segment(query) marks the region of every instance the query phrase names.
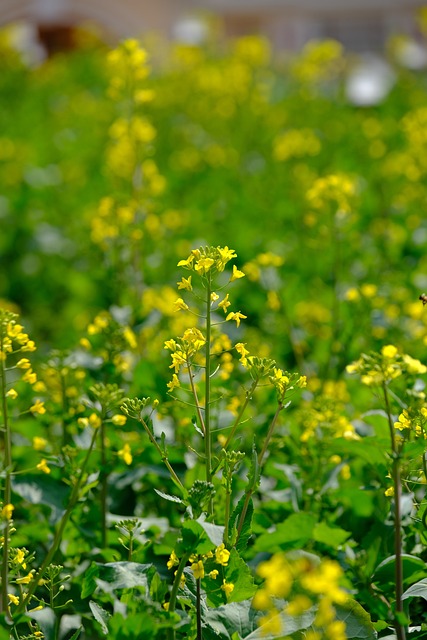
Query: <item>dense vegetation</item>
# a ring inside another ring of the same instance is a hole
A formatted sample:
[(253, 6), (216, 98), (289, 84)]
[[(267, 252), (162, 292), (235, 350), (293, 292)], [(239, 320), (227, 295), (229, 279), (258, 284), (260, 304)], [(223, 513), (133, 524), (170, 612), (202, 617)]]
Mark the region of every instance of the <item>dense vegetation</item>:
[(91, 639), (95, 638), (233, 640), (272, 638), (318, 640), (427, 638), (426, 500), (426, 317), (419, 296), (427, 286), (425, 201), (427, 194), (427, 75), (398, 65), (405, 40), (397, 39), (387, 52), (396, 80), (380, 103), (362, 108), (349, 102), (345, 84), (357, 62), (332, 41), (308, 45), (298, 57), (272, 60), (267, 42), (251, 36), (220, 47), (173, 46), (129, 40), (111, 51), (82, 32), (77, 50), (28, 67), (2, 34), (0, 89), (0, 253), (1, 538), (0, 638)]

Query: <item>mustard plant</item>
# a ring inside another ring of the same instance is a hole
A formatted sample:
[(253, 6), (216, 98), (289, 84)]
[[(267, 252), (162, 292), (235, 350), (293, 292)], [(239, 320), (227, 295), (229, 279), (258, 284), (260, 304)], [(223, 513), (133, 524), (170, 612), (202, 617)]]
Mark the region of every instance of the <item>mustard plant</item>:
[[(403, 564), (402, 557), (403, 551), (402, 528), (402, 464), (404, 459), (405, 441), (404, 431), (413, 428), (420, 435), (424, 436), (423, 428), (424, 422), (423, 408), (418, 412), (422, 422), (409, 419), (409, 413), (413, 411), (410, 407), (424, 402), (425, 396), (424, 392), (419, 390), (414, 382), (410, 385), (410, 378), (414, 379), (418, 376), (427, 372), (427, 367), (407, 354), (401, 354), (395, 345), (384, 345), (380, 352), (371, 352), (367, 354), (362, 354), (357, 361), (347, 366), (347, 373), (359, 373), (362, 383), (372, 388), (382, 401), (388, 428), (390, 442), (389, 463), (392, 486), (385, 491), (386, 495), (392, 497), (394, 504), (394, 541), (395, 563), (395, 590), (394, 623), (396, 633), (398, 640), (406, 640), (408, 619), (403, 604)], [(401, 398), (392, 388), (392, 383), (404, 376), (407, 386), (407, 398)], [(395, 420), (392, 403), (399, 407), (400, 413), (399, 418)], [(423, 451), (423, 468), (425, 465), (425, 456)]]
[[(180, 496), (173, 496), (157, 491), (162, 497), (186, 508), (179, 538), (169, 559), (168, 568), (175, 570), (170, 596), (164, 607), (171, 613), (175, 612), (181, 594), (189, 589), (193, 596), (197, 640), (202, 638), (204, 600), (213, 605), (246, 599), (256, 591), (248, 569), (240, 555), (250, 537), (253, 508), (252, 498), (259, 485), (262, 466), (281, 411), (287, 407), (293, 391), (306, 385), (306, 377), (280, 370), (274, 360), (250, 355), (245, 343), (232, 341), (223, 328), (233, 335), (247, 317), (239, 310), (233, 310), (228, 285), (246, 276), (234, 263), (230, 271), (226, 270), (227, 264), (237, 256), (228, 246), (194, 249), (188, 257), (177, 264), (188, 272), (177, 284), (182, 297), (175, 299), (174, 306), (177, 313), (183, 312), (192, 324), (181, 336), (165, 341), (165, 348), (170, 352), (172, 377), (167, 386), (172, 398), (196, 413), (193, 420), (194, 436), (187, 439), (188, 447), (195, 459), (195, 479), (189, 487), (170, 463), (165, 435), (157, 436), (153, 424), (158, 401), (151, 403), (150, 398), (125, 399), (121, 407), (126, 415), (139, 421), (169, 472)], [(276, 408), (260, 451), (253, 445), (245, 491), (238, 502), (233, 506), (233, 480), (245, 458), (245, 453), (237, 450), (246, 411), (259, 384), (274, 386), (277, 393)], [(235, 365), (231, 363), (233, 350), (238, 354), (240, 371), (249, 374), (250, 382), (232, 413), (225, 410), (231, 403), (234, 385), (230, 377)], [(230, 425), (222, 425), (222, 415), (235, 415)], [(175, 630), (171, 628), (169, 638), (175, 638)]]

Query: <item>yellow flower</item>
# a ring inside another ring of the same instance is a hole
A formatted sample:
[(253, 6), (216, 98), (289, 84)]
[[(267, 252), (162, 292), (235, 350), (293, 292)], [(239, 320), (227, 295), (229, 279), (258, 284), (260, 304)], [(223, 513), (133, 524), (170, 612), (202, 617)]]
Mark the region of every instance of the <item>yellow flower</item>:
[(182, 298), (178, 298), (173, 304), (174, 304), (174, 310), (175, 312), (181, 310), (188, 310), (189, 308)]
[(237, 256), (234, 250), (228, 248), (228, 246), (223, 247), (225, 248), (217, 247), (217, 251), (219, 255), (219, 259), (217, 263), (217, 268), (219, 272), (223, 271), (225, 266), (227, 262)]
[(245, 319), (248, 317), (244, 315), (239, 311), (237, 312), (231, 312), (227, 315), (226, 320), (227, 321), (231, 320), (235, 320), (238, 328), (240, 325), (240, 321), (241, 319)]
[(11, 389), (7, 391), (5, 395), (13, 400), (15, 400), (18, 396), (18, 394), (15, 389), (11, 388)]
[(169, 392), (171, 392), (176, 388), (180, 387), (180, 382), (177, 375), (174, 373), (171, 381), (167, 383), (167, 387)]
[(0, 513), (0, 514), (3, 519), (10, 520), (12, 517), (14, 507), (11, 503), (7, 503), (9, 504), (4, 505)]
[(199, 560), (191, 565), (191, 569), (196, 580), (197, 579), (201, 579), (203, 578), (205, 574), (203, 561)]
[(25, 370), (31, 368), (31, 364), (28, 358), (23, 358), (19, 360), (16, 365), (17, 367)]
[(177, 283), (178, 289), (182, 289), (190, 291), (192, 290), (192, 286), (191, 282), (192, 276), (190, 276), (187, 278), (182, 277), (181, 281)]
[(175, 373), (178, 373), (181, 365), (186, 363), (186, 359), (184, 353), (181, 351), (177, 351), (171, 354), (172, 361), (172, 364), (168, 367), (171, 368), (175, 368)]
[(89, 416), (88, 422), (91, 427), (95, 429), (99, 428), (101, 425), (101, 420), (99, 416), (97, 414), (93, 413)]
[(306, 595), (300, 594), (295, 596), (287, 606), (285, 610), (286, 614), (293, 616), (298, 616), (311, 607), (313, 603)]
[(192, 269), (193, 267), (194, 255), (192, 254), (190, 254), (186, 260), (181, 260), (179, 261), (177, 266), (180, 267), (184, 267), (187, 269)]
[(245, 277), (245, 274), (241, 271), (237, 269), (236, 265), (233, 265), (233, 269), (232, 274), (230, 278), (230, 282), (232, 282), (243, 277)]
[(167, 568), (170, 569), (179, 564), (179, 560), (175, 553), (175, 551), (173, 550), (167, 563)]
[(195, 268), (196, 272), (200, 275), (205, 275), (210, 269), (214, 263), (215, 262), (212, 258), (208, 258), (204, 257), (206, 258), (200, 258), (197, 262), (195, 266)]
[(247, 366), (247, 360), (246, 356), (250, 353), (249, 352), (245, 347), (245, 343), (237, 343), (235, 346), (236, 351), (240, 354), (240, 362), (241, 362), (243, 366)]
[(133, 459), (131, 452), (131, 450), (129, 444), (125, 443), (122, 449), (118, 451), (118, 457), (123, 460), (125, 464), (130, 465), (132, 463)]
[(34, 436), (33, 441), (33, 449), (36, 451), (43, 451), (47, 446), (47, 441), (45, 438), (41, 438), (38, 436)]
[(12, 594), (8, 594), (9, 602), (15, 605), (19, 605), (19, 598), (16, 596)]
[(226, 294), (226, 295), (223, 300), (219, 303), (218, 304), (218, 308), (221, 308), (226, 314), (228, 308), (231, 304), (229, 301), (229, 294)]
[(168, 611), (169, 609), (169, 604), (170, 604), (169, 602), (165, 602), (164, 604), (163, 602), (163, 606), (162, 604), (164, 610)]
[(14, 564), (20, 565), (23, 569), (26, 569), (25, 556), (25, 552), (21, 549), (17, 548), (19, 549), (16, 549), (16, 554), (14, 558)]
[(171, 339), (164, 342), (164, 348), (169, 350), (171, 351), (175, 351), (177, 347), (177, 344), (175, 340), (173, 339)]
[(385, 490), (384, 495), (388, 497), (393, 497), (394, 495), (394, 487), (390, 487)]
[(42, 402), (38, 400), (36, 400), (36, 402), (30, 407), (30, 411), (34, 414), (39, 414), (41, 415), (47, 412), (44, 406), (44, 402)]
[(113, 424), (117, 426), (121, 426), (125, 425), (127, 420), (126, 416), (125, 416), (121, 414), (116, 414), (112, 416), (111, 420)]
[(51, 470), (48, 466), (46, 459), (42, 459), (38, 465), (37, 463), (37, 469), (47, 474), (51, 474)]
[(227, 566), (229, 560), (230, 554), (230, 553), (225, 547), (224, 543), (223, 543), (217, 547), (215, 551), (215, 557), (216, 563), (221, 565), (223, 566)]
[(211, 295), (211, 304), (215, 302), (219, 299), (219, 295), (215, 292), (212, 292)]
[(396, 356), (398, 352), (397, 348), (393, 345), (387, 345), (383, 347), (381, 351), (382, 354), (385, 358), (392, 359)]
[(37, 374), (35, 373), (30, 369), (23, 375), (22, 379), (24, 382), (28, 382), (30, 384), (35, 384), (37, 381)]
[(217, 577), (219, 573), (218, 570), (214, 569), (216, 570), (212, 570), (208, 575), (210, 578), (215, 580)]
[(232, 583), (228, 583), (224, 578), (221, 588), (225, 593), (227, 597), (231, 594), (234, 589), (234, 584)]
[(29, 584), (31, 581), (33, 577), (33, 571), (32, 571), (26, 576), (21, 578), (17, 578), (16, 581), (17, 584)]

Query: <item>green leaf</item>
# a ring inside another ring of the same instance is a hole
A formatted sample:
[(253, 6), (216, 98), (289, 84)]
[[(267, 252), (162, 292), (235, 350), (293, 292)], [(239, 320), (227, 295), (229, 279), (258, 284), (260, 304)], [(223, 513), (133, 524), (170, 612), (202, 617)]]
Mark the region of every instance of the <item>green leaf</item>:
[(73, 634), (69, 639), (70, 640), (77, 640), (80, 635), (80, 634), (83, 629), (83, 627), (79, 627)]
[(248, 541), (251, 536), (252, 532), (252, 519), (254, 511), (253, 503), (252, 499), (250, 499), (239, 537), (236, 545), (236, 549), (240, 552), (246, 548)]
[(40, 504), (48, 506), (52, 511), (50, 520), (53, 524), (62, 516), (71, 490), (62, 482), (42, 474), (25, 474), (20, 476), (14, 477), (12, 483), (13, 491), (31, 504), (40, 505)]
[(95, 579), (98, 575), (98, 565), (93, 561), (89, 568), (85, 571), (82, 583), (81, 598), (83, 599), (91, 595), (95, 590), (97, 586), (97, 583)]
[(31, 613), (27, 613), (28, 617), (36, 621), (44, 635), (47, 640), (55, 640), (55, 632), (56, 616), (53, 610), (49, 607), (43, 607), (43, 609)]
[(427, 579), (424, 579), (410, 586), (402, 595), (402, 599), (406, 599), (412, 597), (420, 597), (427, 600)]
[(196, 522), (200, 524), (203, 529), (214, 546), (217, 547), (223, 543), (224, 530), (225, 529), (223, 526), (215, 525), (211, 523), (204, 521), (203, 516), (200, 516)]
[(181, 529), (182, 539), (181, 545), (184, 552), (189, 552), (201, 554), (205, 554), (212, 550), (214, 545), (209, 538), (203, 527), (199, 522), (193, 520), (185, 521)]
[(95, 619), (100, 625), (103, 633), (106, 635), (108, 634), (108, 628), (107, 624), (110, 618), (111, 618), (111, 614), (104, 609), (99, 605), (93, 601), (89, 601), (89, 606)]
[(183, 501), (178, 497), (164, 493), (158, 489), (154, 488), (154, 491), (161, 497), (169, 501), (176, 503), (183, 504)]
[(316, 519), (312, 515), (304, 513), (295, 513), (288, 517), (284, 522), (277, 525), (275, 532), (262, 534), (256, 541), (254, 546), (257, 553), (262, 551), (274, 553), (282, 550), (297, 549), (303, 547), (308, 541), (312, 539), (313, 531), (316, 524)]
[(376, 640), (377, 636), (370, 617), (368, 613), (364, 610), (362, 606), (354, 600), (350, 600), (343, 605), (335, 605), (337, 619), (345, 622), (346, 626), (346, 635), (348, 640), (355, 640), (359, 639), (364, 640)]
[[(426, 573), (426, 567), (425, 562), (416, 556), (408, 554), (402, 554), (403, 582), (409, 584), (415, 582), (417, 579), (425, 577)], [(378, 583), (383, 586), (387, 584), (394, 584), (395, 580), (395, 554), (387, 558), (377, 566), (371, 579), (373, 582)]]
[(248, 483), (246, 491), (255, 491), (258, 486), (260, 482), (261, 470), (258, 461), (258, 457), (256, 449), (255, 440), (252, 447), (252, 453), (251, 464), (248, 475)]
[(239, 602), (247, 599), (253, 596), (257, 589), (253, 579), (252, 574), (248, 566), (240, 556), (236, 550), (232, 549), (230, 553), (230, 556), (227, 567), (225, 567), (225, 578), (227, 582), (234, 584), (234, 589), (227, 598), (228, 602)]
[(338, 527), (331, 527), (323, 522), (321, 522), (316, 524), (313, 530), (313, 536), (314, 540), (315, 540), (335, 549), (336, 549), (342, 544), (350, 537), (350, 533)]
[(107, 563), (103, 565), (99, 565), (98, 574), (100, 579), (109, 584), (111, 590), (120, 589), (125, 589), (135, 587), (144, 587), (149, 591), (149, 584), (155, 572), (155, 567), (151, 564), (141, 564), (133, 562), (128, 562), (124, 561), (120, 562)]

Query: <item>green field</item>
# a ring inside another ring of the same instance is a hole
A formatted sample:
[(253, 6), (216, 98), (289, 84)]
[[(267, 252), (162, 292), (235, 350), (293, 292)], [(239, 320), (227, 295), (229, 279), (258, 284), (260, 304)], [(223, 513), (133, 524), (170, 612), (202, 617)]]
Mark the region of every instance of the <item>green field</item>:
[(267, 42), (256, 36), (200, 47), (128, 40), (112, 50), (82, 30), (77, 48), (32, 67), (13, 49), (8, 31), (0, 33), (0, 257), (0, 639), (92, 640), (105, 637), (117, 640), (353, 640), (427, 638), (427, 483), (426, 316), (422, 295), (427, 289), (427, 70), (409, 70), (399, 63), (405, 40), (397, 37), (385, 52), (395, 80), (382, 100), (369, 106), (358, 106), (348, 98), (348, 83), (359, 62), (334, 41), (311, 43), (297, 56), (272, 55)]

